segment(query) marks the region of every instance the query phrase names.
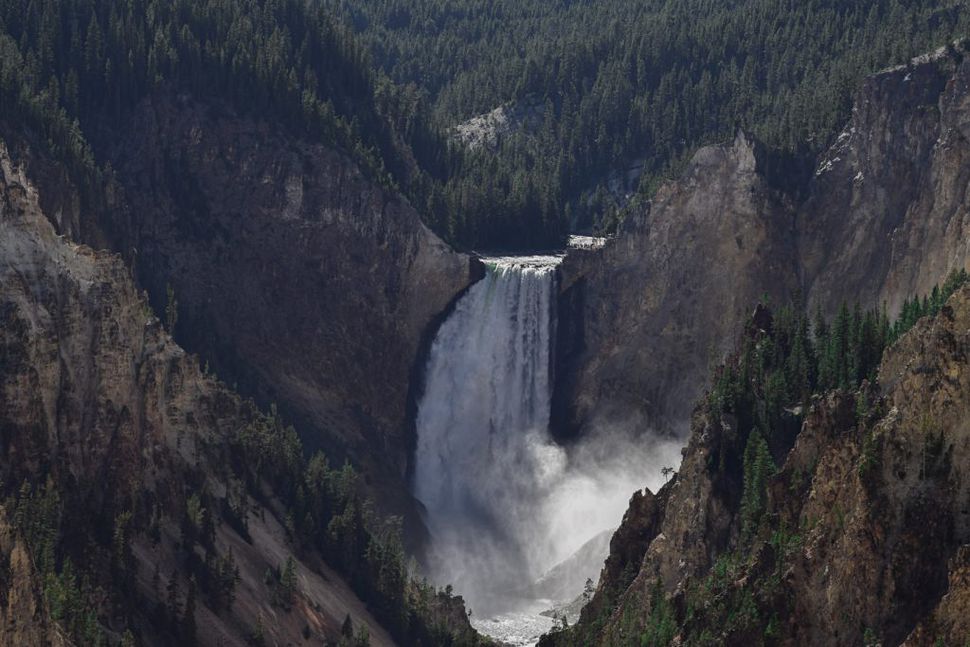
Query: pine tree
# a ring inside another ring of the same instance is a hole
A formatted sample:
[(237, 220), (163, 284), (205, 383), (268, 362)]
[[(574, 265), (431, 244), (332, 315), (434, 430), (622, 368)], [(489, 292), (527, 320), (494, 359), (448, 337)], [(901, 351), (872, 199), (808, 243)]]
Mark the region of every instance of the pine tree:
[(767, 498), (766, 488), (767, 480), (775, 471), (775, 466), (771, 457), (767, 443), (757, 430), (752, 430), (746, 443), (743, 460), (743, 486), (741, 507), (740, 512), (742, 524), (742, 535), (749, 540), (756, 532), (765, 509)]
[(829, 353), (832, 370), (833, 387), (846, 389), (850, 387), (850, 360), (852, 324), (847, 303), (843, 301), (833, 327), (829, 341)]
[(166, 588), (166, 610), (170, 625), (173, 629), (177, 629), (179, 620), (181, 616), (181, 606), (179, 597), (178, 574), (177, 570), (173, 569)]
[(197, 631), (195, 614), (196, 610), (196, 590), (197, 586), (194, 577), (190, 577), (189, 582), (184, 612), (181, 624), (181, 634), (186, 645), (194, 645), (196, 642), (196, 637)]
[(280, 585), (280, 596), (286, 609), (291, 604), (297, 588), (297, 579), (295, 562), (292, 556), (289, 556), (281, 570)]

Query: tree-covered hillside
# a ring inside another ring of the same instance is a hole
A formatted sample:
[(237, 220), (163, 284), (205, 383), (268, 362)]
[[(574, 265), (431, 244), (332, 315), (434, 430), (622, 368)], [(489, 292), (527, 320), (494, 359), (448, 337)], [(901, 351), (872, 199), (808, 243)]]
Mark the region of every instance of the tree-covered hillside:
[[(302, 136), (322, 139), (347, 151), (374, 177), (400, 188), (437, 232), (456, 245), (473, 248), (538, 248), (563, 244), (569, 219), (582, 225), (605, 220), (618, 204), (603, 185), (610, 172), (636, 162), (645, 170), (641, 186), (646, 192), (698, 145), (729, 136), (738, 125), (749, 129), (773, 146), (810, 153), (823, 148), (847, 118), (850, 92), (862, 75), (968, 33), (968, 10), (957, 1), (900, 2), (742, 0), (726, 4), (702, 0), (672, 0), (589, 2), (388, 0), (369, 2), (278, 0), (199, 0), (108, 2), (93, 0), (1, 0), (0, 5), (0, 106), (9, 124), (26, 124), (43, 135), (53, 151), (89, 177), (90, 198), (96, 202), (102, 164), (96, 144), (134, 105), (162, 87), (189, 92), (285, 126)], [(528, 102), (540, 115), (532, 131), (506, 138), (498, 150), (461, 151), (446, 136), (455, 123), (508, 101)], [(335, 10), (360, 36), (331, 15)]]
[(511, 137), (497, 154), (502, 161), (482, 160), (495, 168), (535, 168), (541, 183), (558, 182), (565, 200), (575, 202), (585, 191), (588, 216), (609, 207), (610, 198), (597, 189), (608, 172), (640, 158), (644, 164), (643, 188), (648, 190), (698, 145), (729, 137), (738, 125), (747, 128), (771, 145), (811, 153), (823, 149), (848, 117), (851, 93), (863, 75), (932, 49), (968, 32), (970, 14), (964, 3), (952, 0), (909, 1), (814, 0), (796, 3), (778, 0), (736, 0), (728, 3), (709, 0), (589, 1), (500, 0), (493, 2), (422, 0), (381, 0), (366, 3), (332, 0), (353, 27), (367, 39), (378, 63), (399, 83), (412, 83), (430, 96), (437, 119), (448, 126), (506, 102), (526, 99), (544, 106), (545, 122), (532, 137)]
[(1, 100), (7, 120), (22, 119), (46, 134), (54, 150), (71, 153), (81, 164), (94, 165), (93, 153), (84, 149), (90, 133), (122, 117), (125, 111), (163, 84), (232, 103), (236, 108), (292, 126), (346, 148), (374, 171), (384, 164), (395, 178), (405, 175), (404, 148), (394, 141), (392, 100), (381, 94), (363, 53), (348, 34), (334, 25), (322, 10), (310, 10), (302, 2), (226, 2), (203, 0), (164, 2), (150, 0), (116, 3), (81, 0), (28, 2), (11, 0), (0, 3)]
[(52, 154), (68, 162), (84, 183), (92, 207), (97, 208), (105, 172), (97, 143), (110, 142), (114, 127), (142, 100), (158, 91), (184, 92), (282, 126), (299, 136), (322, 140), (346, 151), (374, 178), (401, 189), (424, 214), (428, 223), (447, 239), (463, 247), (560, 245), (566, 235), (556, 216), (560, 211), (556, 196), (535, 189), (533, 175), (509, 174), (501, 186), (503, 197), (485, 207), (479, 203), (490, 195), (462, 190), (455, 179), (470, 171), (458, 150), (452, 150), (427, 117), (421, 97), (410, 88), (396, 85), (372, 67), (369, 56), (347, 29), (331, 19), (327, 7), (298, 0), (199, 0), (108, 2), (98, 0), (3, 0), (0, 4), (0, 108), (9, 128), (26, 126), (44, 138)]

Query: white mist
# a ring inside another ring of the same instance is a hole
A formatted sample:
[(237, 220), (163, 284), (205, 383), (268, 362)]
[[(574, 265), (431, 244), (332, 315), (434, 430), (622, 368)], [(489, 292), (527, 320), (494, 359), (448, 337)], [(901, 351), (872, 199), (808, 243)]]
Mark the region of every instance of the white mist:
[[(660, 468), (679, 464), (679, 444), (631, 440), (630, 434), (603, 427), (567, 452), (550, 438), (551, 359), (555, 338), (556, 257), (508, 258), (488, 260), (488, 274), (462, 297), (437, 334), (427, 363), (424, 394), (418, 406), (414, 493), (425, 506), (432, 539), (429, 576), (439, 585), (451, 583), (479, 619), (543, 605), (531, 599), (530, 584), (595, 536), (618, 525), (632, 493), (639, 488), (661, 486)], [(586, 567), (595, 578), (602, 564), (603, 555)]]

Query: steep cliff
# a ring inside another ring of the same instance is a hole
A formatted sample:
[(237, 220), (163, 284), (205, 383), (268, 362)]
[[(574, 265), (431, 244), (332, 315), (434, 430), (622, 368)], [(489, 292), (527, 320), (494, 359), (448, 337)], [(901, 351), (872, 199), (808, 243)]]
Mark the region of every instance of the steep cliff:
[[(575, 628), (546, 637), (547, 645), (704, 644), (959, 645), (969, 637), (967, 563), (970, 530), (966, 501), (970, 500), (970, 429), (966, 422), (970, 413), (970, 288), (961, 288), (933, 318), (925, 318), (885, 353), (878, 371), (878, 387), (865, 383), (857, 390), (835, 391), (813, 399), (793, 443), (768, 435), (769, 454), (758, 460), (751, 449), (753, 432), (709, 402), (695, 411), (692, 435), (679, 473), (656, 494), (637, 493), (615, 537), (596, 593)], [(765, 348), (771, 335), (763, 330), (753, 332), (754, 348)], [(755, 478), (757, 464), (771, 466)]]
[(967, 240), (970, 170), (970, 60), (965, 60), (968, 43), (959, 43), (867, 79), (855, 98), (852, 120), (818, 164), (809, 199), (799, 210), (799, 258), (808, 304), (833, 313), (842, 299), (858, 300), (866, 307), (887, 303), (890, 312), (897, 312), (905, 296), (926, 292), (952, 269), (966, 267), (970, 253)]
[(799, 285), (791, 260), (795, 247), (793, 202), (769, 183), (763, 171), (767, 153), (750, 137), (740, 132), (732, 144), (701, 148), (678, 181), (663, 186), (648, 206), (625, 221), (623, 231), (600, 250), (570, 250), (562, 266), (559, 344), (554, 409), (556, 430), (567, 435), (602, 425), (644, 429), (661, 428), (687, 418), (708, 371), (732, 345), (738, 324), (754, 302), (766, 293), (775, 301), (788, 300)]
[(906, 296), (927, 292), (951, 270), (970, 267), (967, 227), (970, 175), (970, 60), (965, 60), (966, 42), (957, 44), (869, 78), (858, 91), (851, 123), (803, 180), (805, 161), (773, 154), (741, 134), (733, 143), (698, 150), (682, 177), (662, 187), (652, 201), (631, 214), (618, 235), (602, 251), (571, 250), (563, 265), (560, 340), (557, 365), (556, 414), (557, 429), (566, 436), (594, 429), (597, 424), (628, 424), (638, 429), (683, 430), (694, 402), (703, 390), (709, 367), (721, 358), (740, 329), (748, 307), (762, 295), (785, 303), (802, 295), (809, 309), (833, 314), (843, 301), (868, 307), (885, 305), (895, 314)]
[[(16, 164), (3, 145), (0, 149), (0, 481), (5, 498), (0, 506), (0, 645), (95, 644), (104, 637), (148, 644), (243, 644), (255, 640), (284, 645), (311, 639), (339, 639), (346, 617), (377, 646), (395, 643), (355, 591), (367, 591), (375, 579), (354, 562), (376, 568), (374, 553), (389, 545), (354, 520), (361, 517), (351, 479), (311, 463), (306, 472), (298, 441), (272, 415), (268, 417), (200, 368), (200, 360), (177, 347), (134, 285), (120, 257), (73, 243), (56, 233), (23, 164)], [(403, 639), (412, 631), (436, 631), (443, 641), (453, 627), (474, 643), (471, 627), (454, 620), (454, 601), (398, 579), (400, 601), (394, 603), (384, 578), (372, 605)], [(315, 521), (300, 511), (299, 500), (333, 502), (333, 495), (313, 494), (313, 470), (325, 480), (343, 478), (345, 513), (315, 505), (307, 515), (334, 515), (329, 537), (355, 541), (349, 552), (327, 553), (327, 537), (310, 528)], [(425, 600), (425, 609), (410, 617), (406, 599)], [(60, 196), (69, 196), (72, 187), (64, 183)]]
[[(116, 178), (106, 191), (113, 203), (100, 220), (62, 216), (66, 210), (50, 210), (61, 232), (122, 254), (132, 266), (158, 314), (167, 311), (169, 289), (178, 306), (174, 336), (185, 348), (202, 356), (213, 372), (265, 406), (274, 403), (297, 428), (306, 444), (358, 462), (380, 490), (379, 504), (400, 514), (410, 508), (402, 482), (413, 437), (408, 422), (409, 387), (422, 342), (448, 304), (478, 276), (471, 257), (456, 253), (426, 228), (401, 195), (365, 176), (348, 156), (273, 125), (237, 116), (229, 107), (193, 100), (164, 88), (140, 105), (127, 120), (101, 133), (100, 151), (111, 163)], [(57, 196), (56, 176), (46, 189)]]

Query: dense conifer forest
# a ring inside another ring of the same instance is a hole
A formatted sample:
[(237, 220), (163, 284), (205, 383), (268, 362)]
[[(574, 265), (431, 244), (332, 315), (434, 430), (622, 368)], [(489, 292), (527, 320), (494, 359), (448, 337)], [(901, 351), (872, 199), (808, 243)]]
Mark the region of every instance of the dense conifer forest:
[[(746, 128), (771, 146), (810, 155), (825, 148), (849, 116), (851, 94), (864, 75), (923, 53), (967, 33), (969, 15), (963, 3), (946, 0), (923, 2), (814, 0), (798, 3), (776, 0), (742, 0), (725, 3), (710, 0), (586, 1), (500, 0), (494, 3), (388, 0), (365, 3), (331, 0), (366, 41), (378, 62), (396, 82), (412, 85), (428, 97), (438, 122), (448, 126), (510, 101), (532, 104), (542, 111), (541, 125), (531, 135), (509, 138), (496, 156), (481, 156), (477, 162), (502, 177), (526, 168), (537, 184), (569, 205), (573, 221), (585, 226), (613, 207), (614, 199), (604, 190), (603, 180), (612, 171), (638, 161), (645, 166), (640, 188), (647, 194), (698, 146), (731, 137), (736, 127)], [(470, 172), (464, 181), (479, 183), (488, 176)]]
[(819, 311), (810, 323), (808, 316), (789, 306), (780, 308), (772, 316), (764, 305), (761, 310), (766, 334), (747, 334), (733, 361), (729, 361), (714, 375), (714, 386), (708, 397), (708, 406), (713, 413), (729, 412), (737, 416), (742, 428), (754, 428), (766, 436), (781, 428), (784, 409), (809, 404), (812, 395), (836, 389), (855, 390), (866, 380), (874, 381), (884, 350), (911, 328), (923, 316), (935, 316), (950, 296), (970, 279), (966, 270), (951, 273), (941, 286), (935, 286), (930, 294), (906, 300), (898, 318), (892, 323), (884, 310), (862, 310), (857, 303), (852, 309), (844, 302), (832, 321), (827, 321)]
[[(805, 3), (753, 0), (727, 4), (698, 0), (583, 2), (444, 2), (393, 0), (369, 3), (248, 0), (241, 2), (206, 0), (103, 2), (92, 0), (4, 0), (0, 5), (0, 106), (7, 121), (21, 120), (43, 135), (51, 149), (85, 178), (93, 202), (105, 170), (97, 149), (98, 132), (109, 129), (144, 98), (165, 87), (185, 91), (343, 148), (376, 178), (403, 191), (435, 231), (464, 248), (549, 248), (563, 245), (570, 222), (581, 227), (609, 221), (618, 204), (603, 185), (610, 172), (635, 162), (644, 166), (641, 190), (646, 194), (697, 146), (730, 136), (735, 127), (746, 127), (772, 146), (806, 154), (822, 150), (847, 118), (851, 91), (864, 74), (944, 43), (968, 29), (967, 11), (947, 0), (919, 3), (816, 0)], [(450, 135), (454, 123), (509, 101), (531, 105), (542, 114), (540, 126), (505, 140), (498, 151), (464, 151)]]
[(26, 124), (43, 136), (52, 154), (69, 162), (86, 187), (89, 200), (96, 204), (99, 184), (107, 179), (97, 144), (138, 103), (158, 91), (178, 91), (227, 105), (240, 112), (342, 148), (375, 178), (404, 192), (442, 236), (460, 246), (559, 246), (566, 233), (558, 220), (561, 209), (556, 196), (540, 190), (531, 174), (517, 173), (515, 186), (505, 184), (502, 198), (483, 206), (493, 195), (459, 192), (454, 179), (471, 172), (461, 153), (434, 128), (420, 96), (407, 86), (396, 85), (371, 67), (369, 56), (349, 31), (331, 19), (324, 5), (293, 0), (228, 2), (215, 0), (104, 2), (81, 0), (28, 2), (13, 0), (0, 4), (0, 106), (7, 121)]

